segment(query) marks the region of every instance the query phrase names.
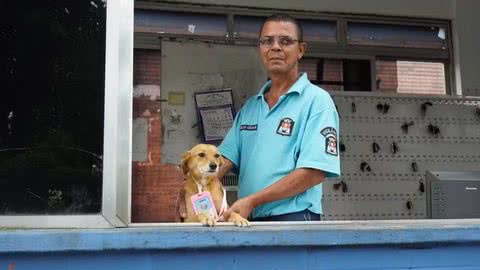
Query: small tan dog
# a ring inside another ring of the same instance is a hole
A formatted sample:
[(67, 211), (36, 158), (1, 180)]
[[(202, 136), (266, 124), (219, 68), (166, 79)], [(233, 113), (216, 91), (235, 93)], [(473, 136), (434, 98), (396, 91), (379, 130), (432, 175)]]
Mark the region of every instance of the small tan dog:
[[(217, 221), (215, 217), (204, 213), (196, 214), (191, 201), (191, 197), (201, 192), (209, 191), (219, 217), (229, 207), (226, 203), (226, 193), (218, 176), (219, 169), (224, 163), (223, 158), (214, 145), (202, 144), (198, 144), (188, 151), (182, 156), (181, 167), (186, 178), (186, 182), (184, 188), (186, 212), (186, 217), (183, 222), (199, 222), (205, 225), (214, 226)], [(228, 219), (228, 222), (232, 222), (238, 227), (249, 226), (248, 220), (244, 218), (237, 213), (232, 213)]]

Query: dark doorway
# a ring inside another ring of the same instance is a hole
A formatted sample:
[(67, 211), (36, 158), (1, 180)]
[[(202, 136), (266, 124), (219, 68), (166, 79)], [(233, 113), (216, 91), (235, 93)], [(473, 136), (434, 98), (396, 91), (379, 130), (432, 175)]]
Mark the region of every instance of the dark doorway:
[(370, 60), (343, 60), (343, 73), (344, 87), (344, 91), (371, 91), (371, 75)]

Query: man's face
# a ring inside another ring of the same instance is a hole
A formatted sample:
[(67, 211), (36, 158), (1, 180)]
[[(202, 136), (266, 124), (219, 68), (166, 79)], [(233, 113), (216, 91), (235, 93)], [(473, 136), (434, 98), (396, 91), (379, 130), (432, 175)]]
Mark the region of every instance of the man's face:
[(262, 44), (262, 42), (259, 43), (259, 52), (264, 65), (268, 73), (288, 73), (294, 68), (296, 68), (298, 60), (303, 56), (305, 49), (305, 43), (299, 43), (297, 30), (295, 24), (288, 22), (282, 22), (271, 21), (266, 23), (265, 23), (259, 39), (268, 41)]

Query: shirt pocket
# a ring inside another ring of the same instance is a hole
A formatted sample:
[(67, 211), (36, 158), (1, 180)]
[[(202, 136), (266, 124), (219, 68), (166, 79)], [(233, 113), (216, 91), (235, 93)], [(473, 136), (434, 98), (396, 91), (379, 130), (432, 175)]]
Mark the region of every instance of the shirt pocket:
[(295, 148), (296, 141), (298, 140), (298, 129), (297, 124), (293, 118), (282, 118), (284, 117), (278, 119), (275, 123), (271, 123), (269, 127), (268, 131), (271, 135), (269, 144), (276, 146), (271, 150), (276, 155), (281, 155), (285, 157), (289, 157), (293, 155)]
[(253, 144), (257, 136), (258, 132), (258, 125), (256, 124), (246, 123), (240, 125), (240, 135), (241, 143), (243, 146)]

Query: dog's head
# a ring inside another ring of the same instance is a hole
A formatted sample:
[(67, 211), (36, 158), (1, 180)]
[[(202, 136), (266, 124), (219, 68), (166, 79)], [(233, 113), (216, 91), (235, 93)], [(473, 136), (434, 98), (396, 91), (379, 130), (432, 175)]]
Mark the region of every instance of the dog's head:
[(186, 175), (188, 174), (195, 179), (206, 179), (217, 175), (219, 168), (223, 165), (224, 161), (221, 155), (218, 150), (214, 145), (202, 144), (198, 144), (188, 151), (183, 154), (181, 162), (182, 171)]

